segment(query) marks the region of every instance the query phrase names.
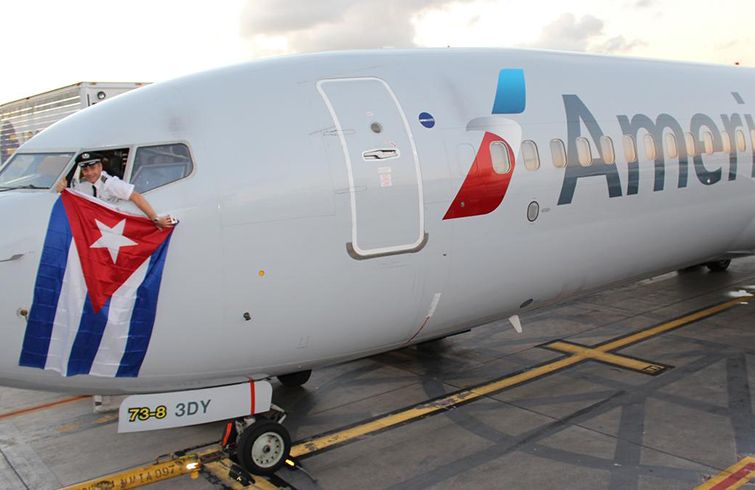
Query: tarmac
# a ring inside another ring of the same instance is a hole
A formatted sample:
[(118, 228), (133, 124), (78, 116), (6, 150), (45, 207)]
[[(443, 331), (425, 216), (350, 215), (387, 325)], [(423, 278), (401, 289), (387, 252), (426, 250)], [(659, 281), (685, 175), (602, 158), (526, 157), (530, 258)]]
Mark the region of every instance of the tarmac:
[[(274, 402), (289, 413), (285, 422), (294, 442), (293, 455), (302, 469), (281, 469), (273, 480), (257, 478), (248, 488), (337, 489), (425, 489), (533, 488), (628, 489), (755, 488), (755, 298), (755, 257), (735, 260), (727, 272), (713, 274), (704, 268), (676, 272), (609, 289), (521, 315), (524, 332), (518, 335), (507, 321), (493, 322), (465, 334), (319, 370), (302, 388), (286, 388), (274, 382)], [(224, 424), (117, 435), (117, 413), (93, 413), (91, 398), (0, 388), (0, 489), (55, 489), (152, 463), (157, 457), (219, 440)], [(148, 486), (153, 489), (196, 489), (245, 488), (228, 476), (229, 461), (221, 460), (192, 479), (186, 474)]]

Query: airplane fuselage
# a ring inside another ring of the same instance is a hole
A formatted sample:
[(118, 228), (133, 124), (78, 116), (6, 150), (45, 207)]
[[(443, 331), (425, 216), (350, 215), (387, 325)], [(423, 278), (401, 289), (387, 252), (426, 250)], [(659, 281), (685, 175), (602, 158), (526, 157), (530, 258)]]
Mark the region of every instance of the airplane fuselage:
[[(125, 179), (133, 172), (134, 155), (139, 147), (183, 143), (190, 151), (194, 171), (186, 177), (144, 193), (157, 211), (179, 217), (165, 265), (154, 327), (144, 362), (137, 377), (62, 376), (56, 372), (17, 366), (27, 319), (20, 311), (31, 307), (44, 237), (56, 192), (14, 189), (0, 194), (5, 237), (0, 245), (2, 355), (0, 381), (6, 385), (76, 392), (150, 392), (216, 385), (309, 369), (441, 337), (616, 282), (639, 278), (739, 253), (751, 253), (755, 245), (754, 73), (751, 69), (532, 51), (444, 50), (353, 52), (289, 57), (227, 68), (146, 87), (76, 114), (47, 129), (17, 151), (21, 154), (131, 149)], [(563, 145), (565, 167), (559, 160), (559, 140)]]

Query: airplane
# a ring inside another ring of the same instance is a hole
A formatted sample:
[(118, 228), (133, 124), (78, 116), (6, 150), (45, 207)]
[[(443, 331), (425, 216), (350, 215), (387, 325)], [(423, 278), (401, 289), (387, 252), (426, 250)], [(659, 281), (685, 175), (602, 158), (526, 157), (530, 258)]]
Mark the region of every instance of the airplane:
[[(64, 118), (22, 146), (0, 170), (0, 254), (1, 308), (0, 385), (78, 393), (129, 394), (120, 407), (119, 432), (147, 430), (233, 419), (226, 438), (244, 468), (259, 475), (275, 472), (289, 455), (290, 437), (282, 423), (286, 411), (272, 404), (272, 377), (289, 386), (304, 385), (313, 369), (445, 337), (506, 317), (519, 330), (521, 313), (616, 283), (705, 263), (712, 271), (724, 271), (732, 258), (752, 254), (755, 247), (755, 174), (754, 72), (747, 68), (517, 49), (417, 49), (338, 52), (281, 57), (222, 68), (144, 87)], [(135, 185), (157, 210), (181, 220), (172, 231), (150, 228), (131, 203), (103, 204), (69, 190), (55, 192), (56, 181), (78, 179), (77, 157), (95, 151), (107, 161), (107, 172)], [(130, 249), (144, 252), (129, 269), (117, 261)], [(149, 249), (133, 232), (140, 227), (158, 243)]]

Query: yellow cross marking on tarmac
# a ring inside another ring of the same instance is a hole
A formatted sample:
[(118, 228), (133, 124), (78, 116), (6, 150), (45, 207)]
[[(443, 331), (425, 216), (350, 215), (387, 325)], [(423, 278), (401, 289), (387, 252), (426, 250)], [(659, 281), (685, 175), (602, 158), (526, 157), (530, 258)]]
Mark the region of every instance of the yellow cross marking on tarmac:
[(544, 345), (543, 347), (572, 355), (582, 360), (595, 360), (651, 375), (657, 375), (668, 369), (668, 366), (610, 353), (603, 346), (591, 347), (564, 341), (557, 341)]

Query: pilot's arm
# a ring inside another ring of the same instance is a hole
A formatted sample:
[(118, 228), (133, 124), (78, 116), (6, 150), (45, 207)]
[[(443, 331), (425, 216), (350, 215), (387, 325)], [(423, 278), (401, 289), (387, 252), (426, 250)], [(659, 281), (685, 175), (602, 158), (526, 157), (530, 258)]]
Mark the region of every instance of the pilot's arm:
[(158, 228), (174, 227), (174, 220), (169, 216), (159, 216), (154, 210), (147, 200), (139, 193), (134, 188), (133, 184), (124, 182), (116, 177), (108, 177), (104, 184), (105, 189), (118, 199), (129, 200), (135, 204)]
[(149, 203), (141, 194), (136, 191), (132, 191), (129, 200), (133, 202), (140, 210), (160, 228), (171, 227), (174, 225), (171, 216), (158, 216), (157, 214)]

